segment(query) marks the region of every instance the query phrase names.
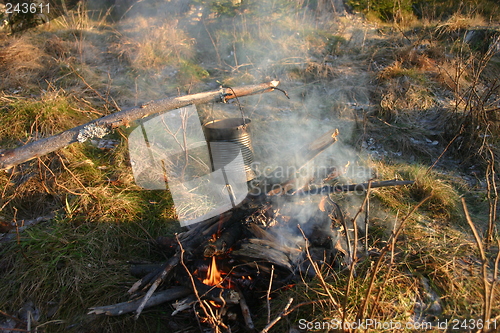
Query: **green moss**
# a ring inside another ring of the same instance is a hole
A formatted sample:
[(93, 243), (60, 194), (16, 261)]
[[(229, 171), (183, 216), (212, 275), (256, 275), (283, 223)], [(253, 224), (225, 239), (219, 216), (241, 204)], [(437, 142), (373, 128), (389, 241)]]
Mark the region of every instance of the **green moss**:
[(206, 70), (201, 66), (195, 63), (188, 61), (181, 61), (181, 66), (177, 75), (177, 77), (180, 83), (183, 84), (195, 83), (201, 80), (209, 77), (210, 75), (207, 70)]

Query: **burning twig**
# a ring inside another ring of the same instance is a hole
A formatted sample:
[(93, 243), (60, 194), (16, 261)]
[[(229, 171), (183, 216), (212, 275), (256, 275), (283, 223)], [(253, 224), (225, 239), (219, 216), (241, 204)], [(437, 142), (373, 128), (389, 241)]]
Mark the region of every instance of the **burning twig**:
[(178, 237), (177, 238), (180, 254), (180, 262), (189, 278), (192, 289), (207, 319), (216, 332), (220, 332), (219, 325), (227, 329), (227, 327), (213, 312), (209, 304), (203, 301), (202, 298), (206, 298), (214, 302), (223, 306), (227, 304), (237, 304), (240, 300), (238, 293), (233, 290), (208, 286), (204, 284), (192, 275), (184, 261), (184, 254), (185, 252), (183, 246)]
[(181, 242), (179, 240), (178, 236), (176, 236), (176, 239), (179, 246), (180, 252), (180, 262), (183, 267), (188, 275), (192, 285), (194, 294), (206, 316), (208, 319), (209, 315), (208, 312), (198, 293), (195, 283), (195, 280), (189, 270), (184, 261), (184, 254), (185, 252)]

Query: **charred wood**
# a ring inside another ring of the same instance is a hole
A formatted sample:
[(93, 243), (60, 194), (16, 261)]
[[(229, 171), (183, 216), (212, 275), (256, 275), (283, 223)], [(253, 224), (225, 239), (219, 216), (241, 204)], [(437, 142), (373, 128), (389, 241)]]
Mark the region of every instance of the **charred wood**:
[(257, 261), (259, 260), (268, 262), (284, 268), (290, 271), (293, 271), (293, 267), (287, 255), (282, 252), (275, 249), (268, 245), (269, 244), (264, 245), (256, 239), (250, 239), (247, 243), (243, 243), (239, 249), (231, 252), (230, 256), (234, 258), (245, 258), (250, 261)]
[(240, 298), (239, 304), (240, 304), (242, 314), (245, 321), (246, 327), (252, 331), (255, 327), (252, 319), (251, 316), (250, 310), (248, 306), (245, 298), (242, 292), (238, 290), (238, 294)]
[(149, 275), (151, 274), (150, 280), (156, 275), (164, 269), (164, 264), (139, 264), (137, 265), (132, 265), (129, 269), (129, 273), (133, 276), (139, 278), (144, 278)]
[[(221, 254), (235, 243), (246, 229), (244, 221), (247, 217), (255, 212), (258, 208), (249, 206), (247, 202), (252, 200), (248, 199), (237, 207), (228, 212), (218, 216), (207, 223), (203, 222), (186, 232), (179, 235), (179, 239), (184, 249), (188, 255), (199, 255), (208, 257)], [(216, 240), (214, 241), (214, 235), (216, 235)]]
[(140, 280), (133, 285), (128, 292), (131, 294), (149, 287), (153, 288), (156, 284), (156, 289), (160, 283), (162, 283), (168, 279), (172, 274), (174, 268), (179, 264), (180, 260), (180, 255), (177, 254), (173, 257), (169, 259), (166, 263), (159, 267), (159, 269), (150, 273)]
[(210, 239), (204, 249), (203, 253), (205, 257), (219, 256), (225, 254), (240, 238), (243, 233), (243, 229), (244, 227), (243, 223), (236, 223), (238, 224), (233, 224), (220, 233), (220, 235), (214, 239)]

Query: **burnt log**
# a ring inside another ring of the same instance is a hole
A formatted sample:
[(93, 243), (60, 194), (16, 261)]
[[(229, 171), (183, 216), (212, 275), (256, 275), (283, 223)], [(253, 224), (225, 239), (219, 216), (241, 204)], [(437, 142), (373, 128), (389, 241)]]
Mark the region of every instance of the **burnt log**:
[(176, 254), (175, 256), (171, 258), (164, 264), (159, 267), (159, 269), (150, 273), (140, 280), (133, 285), (128, 292), (131, 294), (149, 287), (156, 289), (160, 284), (172, 276), (173, 270), (180, 262), (180, 254)]
[(133, 276), (139, 278), (143, 278), (149, 275), (149, 274), (153, 275), (153, 274), (157, 275), (159, 271), (160, 271), (164, 268), (164, 264), (135, 264), (137, 265), (132, 265), (129, 269), (129, 274)]
[(251, 239), (247, 242), (243, 243), (240, 248), (231, 252), (230, 256), (233, 258), (237, 258), (243, 261), (247, 260), (247, 261), (251, 262), (258, 261), (262, 261), (270, 263), (280, 267), (284, 268), (289, 271), (293, 271), (294, 270), (289, 258), (286, 254), (272, 247), (271, 247), (269, 243), (266, 244), (263, 240)]
[[(240, 205), (225, 213), (208, 220), (195, 225), (193, 229), (187, 231), (179, 235), (179, 239), (185, 251), (188, 255), (201, 255), (207, 257), (222, 254), (222, 248), (229, 249), (240, 237), (245, 228), (244, 222), (246, 218), (258, 210), (258, 206), (254, 206), (253, 200), (261, 200), (258, 198), (248, 196)], [(219, 240), (213, 240), (214, 235), (223, 239)]]
[(205, 257), (210, 257), (223, 255), (227, 251), (238, 241), (243, 233), (243, 229), (244, 227), (242, 223), (235, 223), (230, 226), (213, 239), (214, 238), (210, 239), (204, 249), (203, 253)]

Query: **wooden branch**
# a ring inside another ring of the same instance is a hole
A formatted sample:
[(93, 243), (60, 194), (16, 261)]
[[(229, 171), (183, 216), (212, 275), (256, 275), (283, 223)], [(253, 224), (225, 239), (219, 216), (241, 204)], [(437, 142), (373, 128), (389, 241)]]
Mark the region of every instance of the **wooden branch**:
[(252, 319), (251, 316), (250, 310), (247, 304), (243, 294), (242, 292), (238, 290), (238, 294), (240, 298), (239, 302), (242, 314), (243, 315), (246, 326), (249, 330), (254, 330), (255, 327)]
[(187, 106), (193, 104), (200, 104), (212, 102), (225, 102), (229, 99), (273, 91), (278, 85), (280, 81), (270, 81), (272, 82), (262, 84), (231, 88), (232, 89), (222, 88), (219, 90), (163, 99), (146, 103), (140, 106), (114, 113), (68, 130), (50, 137), (35, 141), (20, 147), (6, 151), (0, 152), (0, 170), (7, 170), (19, 164), (55, 151), (77, 142), (83, 142), (93, 137), (102, 137), (114, 129), (120, 126), (127, 126), (130, 122), (155, 114)]
[(253, 262), (258, 259), (263, 261), (268, 262), (288, 270), (292, 273), (293, 268), (289, 258), (286, 254), (276, 249), (272, 248), (268, 246), (264, 246), (267, 242), (263, 240), (249, 239), (248, 242), (243, 243), (240, 249), (232, 251), (230, 255), (233, 258), (238, 258), (242, 260), (246, 258), (250, 259), (249, 263)]
[(138, 318), (150, 299), (153, 295), (153, 294), (159, 286), (167, 277), (172, 271), (172, 269), (176, 267), (180, 260), (180, 256), (178, 255), (170, 258), (166, 265), (164, 269), (151, 286), (137, 308), (136, 312), (135, 319), (139, 319)]
[[(128, 313), (134, 312), (144, 300), (144, 297), (130, 301), (107, 306), (93, 307), (89, 309), (91, 311), (87, 314), (105, 314), (111, 316), (115, 316)], [(163, 291), (158, 292), (151, 296), (143, 308), (147, 308), (167, 302), (182, 298), (192, 293), (191, 289), (181, 286), (176, 286)]]

